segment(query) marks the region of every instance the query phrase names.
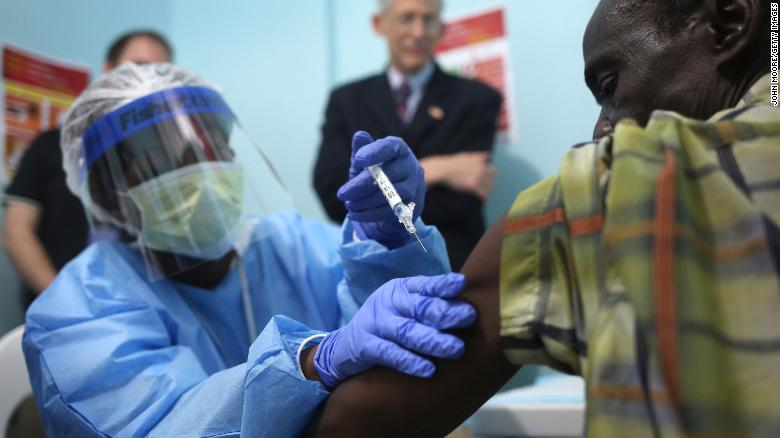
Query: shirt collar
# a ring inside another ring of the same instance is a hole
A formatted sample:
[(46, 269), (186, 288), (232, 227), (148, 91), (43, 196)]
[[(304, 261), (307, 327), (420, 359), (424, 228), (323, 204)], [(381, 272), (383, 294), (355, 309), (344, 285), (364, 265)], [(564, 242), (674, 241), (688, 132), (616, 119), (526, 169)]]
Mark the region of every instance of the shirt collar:
[(433, 61), (428, 61), (420, 70), (408, 76), (403, 74), (391, 65), (388, 69), (387, 74), (391, 89), (396, 89), (406, 80), (410, 87), (412, 92), (418, 91), (423, 89), (431, 77), (434, 71), (434, 65)]
[(769, 103), (770, 99), (770, 74), (766, 74), (759, 79), (745, 94), (740, 100), (736, 108), (739, 108), (747, 105), (759, 103)]

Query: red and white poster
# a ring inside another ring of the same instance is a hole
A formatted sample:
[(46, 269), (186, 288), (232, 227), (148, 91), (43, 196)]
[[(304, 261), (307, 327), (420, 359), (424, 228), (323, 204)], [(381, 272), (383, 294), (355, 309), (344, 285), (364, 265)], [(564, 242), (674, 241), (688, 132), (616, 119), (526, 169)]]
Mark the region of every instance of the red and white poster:
[(26, 148), (39, 132), (56, 127), (60, 117), (89, 83), (89, 72), (87, 68), (56, 60), (10, 45), (4, 45), (2, 49), (2, 70), (4, 94), (3, 103), (3, 118), (5, 129), (0, 145), (3, 161), (0, 171), (0, 183), (6, 183), (12, 179), (18, 164)]
[(478, 79), (492, 86), (500, 92), (504, 98), (497, 126), (500, 141), (512, 141), (515, 136), (513, 118), (510, 48), (505, 22), (505, 12), (502, 6), (447, 19), (445, 31), (436, 48), (436, 59), (444, 70), (460, 76)]

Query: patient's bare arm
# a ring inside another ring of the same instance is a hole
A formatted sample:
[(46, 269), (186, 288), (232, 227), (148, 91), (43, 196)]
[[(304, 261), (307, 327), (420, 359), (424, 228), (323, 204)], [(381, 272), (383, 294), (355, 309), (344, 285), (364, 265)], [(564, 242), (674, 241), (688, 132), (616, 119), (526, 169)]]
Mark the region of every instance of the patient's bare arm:
[(503, 355), (499, 341), (499, 279), (500, 251), (504, 221), (502, 217), (483, 237), (467, 261), (462, 272), (466, 275), (467, 283), (461, 297), (473, 304), (479, 315), (473, 327), (456, 333), (466, 344), (464, 357), (454, 361), (438, 360), (436, 375), (430, 379), (415, 378), (384, 368), (377, 368), (344, 382), (331, 395), (318, 418), (311, 423), (308, 431), (312, 436), (335, 437), (397, 436), (419, 436), (430, 437), (443, 436), (463, 422), (507, 381), (518, 369), (510, 364)]

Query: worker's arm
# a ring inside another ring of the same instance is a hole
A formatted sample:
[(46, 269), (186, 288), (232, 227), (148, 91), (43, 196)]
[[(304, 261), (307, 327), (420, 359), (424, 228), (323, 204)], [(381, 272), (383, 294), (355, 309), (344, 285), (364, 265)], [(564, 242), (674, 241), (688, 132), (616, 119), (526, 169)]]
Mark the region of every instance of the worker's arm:
[(447, 145), (447, 153), (428, 156), (419, 160), (425, 171), (425, 182), (428, 187), (442, 185), (456, 191), (466, 193), (477, 197), (483, 201), (490, 195), (495, 177), (495, 170), (490, 162), (496, 131), (496, 125), (502, 100), (500, 94), (491, 88), (480, 86), (473, 92), (473, 100), (468, 106), (461, 119), (452, 133)]
[(40, 217), (40, 208), (32, 203), (19, 200), (8, 199), (6, 205), (6, 214), (3, 235), (3, 245), (26, 284), (34, 290), (36, 294), (40, 294), (53, 280), (56, 275), (56, 271), (37, 235), (36, 231)]
[(463, 152), (447, 155), (435, 155), (421, 159), (420, 163), (425, 171), (425, 180), (427, 187), (442, 184), (456, 190), (474, 195), (485, 201), (492, 191), (496, 172), (494, 168), (490, 163), (490, 152), (484, 151)]
[(442, 436), (462, 423), (507, 381), (518, 369), (510, 364), (501, 351), (499, 332), (499, 272), (501, 243), (504, 219), (495, 224), (482, 239), (464, 266), (467, 284), (460, 297), (473, 305), (478, 313), (478, 319), (472, 328), (455, 333), (465, 341), (465, 355), (456, 361), (435, 360), (436, 370), (434, 377), (427, 379), (414, 378), (383, 368), (377, 368), (346, 381), (334, 391), (322, 410), (321, 416), (310, 424), (308, 432), (314, 436), (333, 437), (394, 436)]

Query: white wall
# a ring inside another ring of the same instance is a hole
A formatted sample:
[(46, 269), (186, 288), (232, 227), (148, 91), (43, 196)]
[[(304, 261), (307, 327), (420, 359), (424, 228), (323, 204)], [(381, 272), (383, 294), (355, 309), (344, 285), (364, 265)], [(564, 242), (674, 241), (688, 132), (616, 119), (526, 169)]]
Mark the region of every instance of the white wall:
[(268, 155), (292, 195), (296, 207), (307, 217), (325, 218), (310, 181), (319, 140), (319, 122), (330, 85), (329, 72), (330, 57), (329, 38), (329, 2), (320, 0), (242, 1), (239, 6), (227, 7), (228, 3), (209, 0), (173, 0), (173, 19), (171, 29), (178, 50), (177, 63), (193, 70), (222, 87), (227, 100), (251, 136)]

